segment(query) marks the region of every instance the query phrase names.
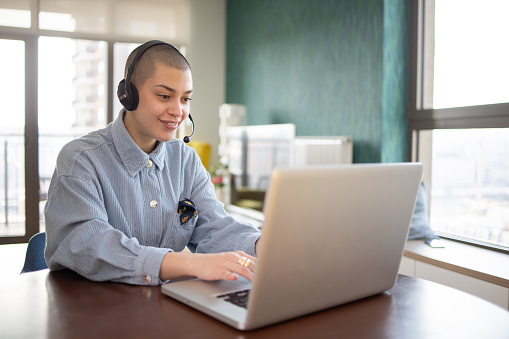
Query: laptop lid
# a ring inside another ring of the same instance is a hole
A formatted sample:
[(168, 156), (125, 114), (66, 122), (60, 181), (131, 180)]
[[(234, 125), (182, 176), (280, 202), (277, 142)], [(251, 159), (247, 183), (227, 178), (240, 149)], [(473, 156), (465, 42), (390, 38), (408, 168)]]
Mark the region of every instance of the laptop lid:
[(317, 166), (301, 168), (277, 168), (273, 170), (264, 206), (265, 219), (259, 249), (256, 272), (249, 297), (247, 313), (236, 306), (225, 306), (223, 301), (211, 299), (215, 294), (248, 286), (245, 281), (230, 283), (195, 280), (164, 285), (163, 292), (239, 329), (253, 329), (325, 309), (383, 292), (394, 286), (405, 244), (422, 174), (422, 165), (415, 163), (395, 164), (362, 164)]
[(415, 163), (390, 164), (323, 166), (308, 168), (277, 169), (273, 172), (266, 203), (265, 220), (258, 258), (258, 266), (249, 301), (248, 326), (257, 327), (269, 322), (280, 321), (352, 301), (386, 291), (394, 286), (405, 244), (422, 174), (422, 165)]

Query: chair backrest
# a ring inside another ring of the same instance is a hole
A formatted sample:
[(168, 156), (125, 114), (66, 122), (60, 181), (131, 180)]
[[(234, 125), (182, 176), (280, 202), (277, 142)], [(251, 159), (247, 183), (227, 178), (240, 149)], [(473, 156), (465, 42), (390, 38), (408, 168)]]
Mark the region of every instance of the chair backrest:
[(44, 255), (45, 243), (46, 239), (45, 232), (41, 232), (31, 237), (28, 243), (27, 249), (24, 266), (23, 267), (21, 273), (31, 272), (44, 269), (48, 267), (45, 261)]

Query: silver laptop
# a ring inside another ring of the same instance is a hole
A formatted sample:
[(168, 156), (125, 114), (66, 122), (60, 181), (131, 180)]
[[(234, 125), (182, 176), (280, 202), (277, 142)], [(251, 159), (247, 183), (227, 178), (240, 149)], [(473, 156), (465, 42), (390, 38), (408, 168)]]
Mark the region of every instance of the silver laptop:
[[(273, 169), (264, 206), (265, 217), (254, 280), (250, 283), (242, 278), (234, 282), (222, 281), (206, 281), (194, 279), (169, 283), (162, 286), (163, 293), (240, 330), (251, 330), (343, 304), (384, 292), (392, 288), (395, 284), (422, 175), (422, 165), (417, 163), (402, 163), (398, 164), (368, 164), (334, 165), (301, 168)], [(239, 303), (236, 297), (225, 296), (231, 292), (248, 290), (247, 307), (239, 306), (231, 302)]]

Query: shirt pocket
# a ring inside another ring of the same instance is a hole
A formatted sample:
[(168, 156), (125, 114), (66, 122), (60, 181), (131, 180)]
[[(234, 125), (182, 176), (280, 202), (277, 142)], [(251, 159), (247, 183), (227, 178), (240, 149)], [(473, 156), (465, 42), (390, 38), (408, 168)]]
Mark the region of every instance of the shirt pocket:
[(180, 218), (180, 214), (176, 213), (167, 213), (165, 220), (165, 227), (167, 227), (168, 232), (166, 232), (165, 236), (161, 245), (161, 247), (170, 248), (176, 252), (182, 251), (188, 243), (191, 237), (195, 227), (198, 216), (182, 224), (181, 225)]

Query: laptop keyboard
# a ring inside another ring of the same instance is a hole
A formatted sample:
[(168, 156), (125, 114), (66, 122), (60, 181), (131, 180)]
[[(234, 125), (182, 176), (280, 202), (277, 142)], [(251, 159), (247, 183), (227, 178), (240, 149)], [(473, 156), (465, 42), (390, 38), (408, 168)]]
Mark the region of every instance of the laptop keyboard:
[(220, 298), (226, 301), (236, 305), (247, 309), (247, 302), (249, 294), (249, 289), (245, 290), (244, 290), (226, 293), (227, 294), (218, 295), (217, 298)]

